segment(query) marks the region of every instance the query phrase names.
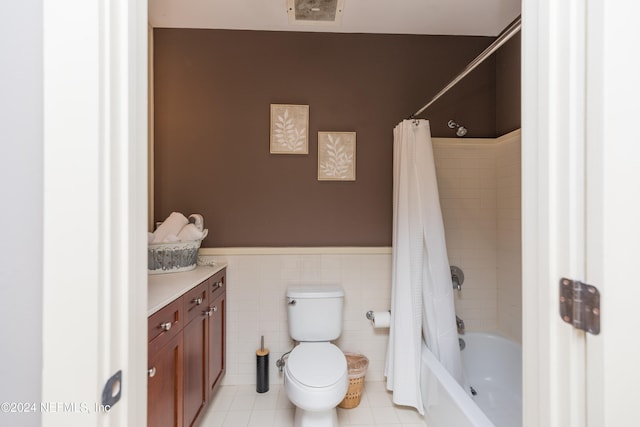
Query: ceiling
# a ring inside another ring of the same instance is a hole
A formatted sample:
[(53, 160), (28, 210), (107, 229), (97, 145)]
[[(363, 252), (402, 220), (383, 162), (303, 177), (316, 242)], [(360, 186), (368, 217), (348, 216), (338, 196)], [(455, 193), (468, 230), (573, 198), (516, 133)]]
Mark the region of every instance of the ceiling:
[(461, 35), (496, 36), (512, 21), (520, 14), (520, 0), (344, 0), (344, 9), (341, 23), (332, 25), (312, 24), (289, 24), (287, 12), (287, 0), (149, 0), (149, 20), (152, 27), (230, 29), (284, 31), (305, 31), (362, 33)]

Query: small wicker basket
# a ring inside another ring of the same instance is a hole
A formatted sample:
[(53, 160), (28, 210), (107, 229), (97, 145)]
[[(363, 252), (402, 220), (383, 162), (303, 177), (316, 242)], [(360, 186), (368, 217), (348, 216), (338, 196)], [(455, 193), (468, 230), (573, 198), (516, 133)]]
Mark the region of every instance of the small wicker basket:
[(368, 358), (361, 354), (345, 352), (345, 356), (347, 360), (349, 383), (346, 395), (342, 401), (338, 406), (345, 409), (351, 409), (357, 407), (360, 403), (364, 387), (365, 375), (368, 365)]
[(362, 394), (364, 388), (364, 384), (365, 376), (358, 378), (349, 378), (349, 383), (347, 392), (343, 400), (338, 406), (345, 409), (350, 409), (354, 408), (358, 406), (361, 400)]

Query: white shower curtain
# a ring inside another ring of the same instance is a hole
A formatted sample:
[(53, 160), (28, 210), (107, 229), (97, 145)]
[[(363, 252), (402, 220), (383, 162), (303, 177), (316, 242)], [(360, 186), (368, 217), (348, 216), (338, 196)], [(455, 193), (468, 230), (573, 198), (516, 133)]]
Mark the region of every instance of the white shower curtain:
[(452, 284), (445, 241), (443, 221), (440, 206), (429, 124), (428, 120), (405, 120), (394, 128), (393, 197), (393, 237), (391, 323), (385, 370), (388, 389), (393, 390), (393, 403), (415, 407), (423, 415), (424, 410), (420, 387), (421, 340), (423, 336), (430, 350), (455, 379), (462, 383), (462, 372), (455, 315)]

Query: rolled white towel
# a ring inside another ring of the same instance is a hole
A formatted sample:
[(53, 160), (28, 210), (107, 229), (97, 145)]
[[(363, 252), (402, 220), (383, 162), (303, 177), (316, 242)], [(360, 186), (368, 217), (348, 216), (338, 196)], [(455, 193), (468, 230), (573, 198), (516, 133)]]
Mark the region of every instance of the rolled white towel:
[(181, 229), (188, 223), (188, 219), (182, 214), (178, 212), (172, 212), (168, 218), (161, 224), (157, 228), (154, 233), (154, 238), (153, 243), (160, 243), (167, 242), (167, 236), (172, 235), (177, 236)]
[(178, 236), (174, 234), (170, 234), (166, 236), (163, 242), (166, 243), (172, 243), (179, 242), (180, 240)]
[(197, 228), (197, 224), (188, 224), (181, 229), (180, 233), (179, 231), (178, 237), (180, 241), (190, 241), (199, 240), (203, 238), (203, 232)]
[(200, 214), (191, 214), (189, 217), (189, 222), (195, 224), (195, 225), (199, 231), (203, 231), (204, 227), (204, 220), (202, 215)]

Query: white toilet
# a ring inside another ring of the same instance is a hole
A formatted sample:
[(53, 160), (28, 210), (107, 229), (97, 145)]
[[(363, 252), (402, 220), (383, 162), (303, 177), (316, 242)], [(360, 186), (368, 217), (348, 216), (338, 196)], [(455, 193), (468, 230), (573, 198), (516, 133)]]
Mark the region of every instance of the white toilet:
[(286, 362), (284, 372), (284, 386), (289, 400), (296, 406), (294, 423), (294, 427), (338, 427), (336, 407), (343, 399), (348, 387), (348, 378), (347, 361), (342, 351), (330, 342), (340, 336), (342, 328), (344, 292), (340, 286), (291, 286), (287, 290), (289, 332), (292, 339), (299, 342), (290, 354)]

